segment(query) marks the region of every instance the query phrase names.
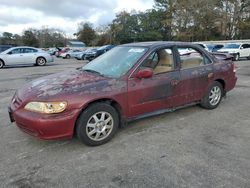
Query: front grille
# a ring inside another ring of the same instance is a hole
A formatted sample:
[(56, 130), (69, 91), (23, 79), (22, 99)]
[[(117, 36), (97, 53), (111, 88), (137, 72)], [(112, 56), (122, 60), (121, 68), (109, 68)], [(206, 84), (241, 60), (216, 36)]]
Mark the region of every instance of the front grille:
[(16, 95), (13, 100), (14, 101), (12, 101), (14, 106), (17, 108), (22, 104), (22, 100)]

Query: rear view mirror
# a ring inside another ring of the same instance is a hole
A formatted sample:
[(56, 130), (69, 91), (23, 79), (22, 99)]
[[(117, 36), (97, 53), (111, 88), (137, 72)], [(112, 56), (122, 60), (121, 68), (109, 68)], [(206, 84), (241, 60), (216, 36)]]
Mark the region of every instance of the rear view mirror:
[(153, 70), (150, 68), (145, 68), (141, 69), (137, 72), (136, 77), (140, 79), (143, 78), (149, 78), (153, 76)]

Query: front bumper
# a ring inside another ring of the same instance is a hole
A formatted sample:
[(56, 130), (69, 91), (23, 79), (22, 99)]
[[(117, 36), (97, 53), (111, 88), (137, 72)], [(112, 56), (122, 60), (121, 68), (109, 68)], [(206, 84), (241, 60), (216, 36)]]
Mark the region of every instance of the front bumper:
[(67, 139), (72, 137), (74, 132), (74, 127), (79, 111), (78, 109), (73, 110), (69, 112), (65, 112), (60, 114), (52, 114), (52, 115), (36, 113), (37, 112), (31, 112), (24, 109), (19, 109), (15, 111), (13, 111), (10, 107), (9, 110), (10, 119), (13, 123), (15, 121), (17, 126), (24, 132), (32, 136), (37, 137), (40, 139), (49, 140), (63, 139)]

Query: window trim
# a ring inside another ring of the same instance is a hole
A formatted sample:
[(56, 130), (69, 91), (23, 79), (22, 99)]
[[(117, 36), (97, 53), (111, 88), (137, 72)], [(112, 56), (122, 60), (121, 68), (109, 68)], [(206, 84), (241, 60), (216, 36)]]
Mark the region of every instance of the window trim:
[[(175, 47), (176, 52), (175, 50), (177, 61), (178, 59), (179, 70), (185, 70), (197, 68), (209, 66), (214, 64), (214, 61), (204, 52), (197, 47), (196, 46), (188, 45), (175, 45), (176, 49)], [(204, 61), (204, 56), (212, 63), (202, 65), (202, 66), (195, 67), (185, 68), (181, 68), (181, 63), (180, 54), (178, 50), (178, 48), (190, 48), (194, 49), (202, 54), (203, 58)]]
[(176, 62), (176, 56), (174, 48), (174, 46), (162, 46), (158, 47), (154, 49), (144, 58), (140, 64), (135, 70), (129, 78), (133, 78), (132, 76), (134, 73), (135, 72), (141, 68), (143, 63), (144, 63), (144, 61), (148, 59), (153, 53), (155, 53), (159, 50), (166, 49), (170, 49), (172, 51), (173, 59), (173, 64), (174, 66), (172, 70), (166, 72), (156, 73), (158, 74), (153, 74), (152, 78), (153, 77), (159, 75), (160, 75), (172, 72), (178, 70), (176, 64), (177, 60)]

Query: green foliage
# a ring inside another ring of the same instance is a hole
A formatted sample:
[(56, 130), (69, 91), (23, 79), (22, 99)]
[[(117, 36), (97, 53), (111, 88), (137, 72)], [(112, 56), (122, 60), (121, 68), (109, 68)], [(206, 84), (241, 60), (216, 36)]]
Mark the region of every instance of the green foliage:
[[(154, 0), (155, 4), (152, 9), (142, 12), (130, 12), (123, 11), (117, 14), (113, 21), (108, 25), (94, 29), (92, 24), (90, 23), (81, 22), (78, 26), (78, 30), (75, 36), (87, 45), (95, 45), (100, 46), (111, 43), (116, 44), (120, 44), (141, 41), (168, 40), (191, 41), (223, 40), (228, 39), (245, 39), (250, 38), (250, 0)], [(65, 34), (61, 31), (45, 28), (38, 30), (31, 29), (24, 31), (23, 36), (13, 35), (12, 33), (4, 32), (0, 38), (0, 44), (14, 44), (18, 45), (22, 44), (42, 47), (65, 46), (66, 42)]]
[(78, 31), (76, 35), (77, 35), (78, 40), (79, 40), (85, 43), (87, 46), (92, 45), (93, 45), (93, 40), (94, 40), (96, 36), (95, 31), (93, 28), (92, 24), (91, 23), (87, 23), (81, 22), (78, 27)]
[(22, 41), (23, 39), (23, 44), (27, 46), (31, 46), (38, 47), (39, 45), (38, 39), (37, 38), (35, 34), (35, 30), (31, 30), (31, 29), (29, 30), (25, 30), (23, 34)]

